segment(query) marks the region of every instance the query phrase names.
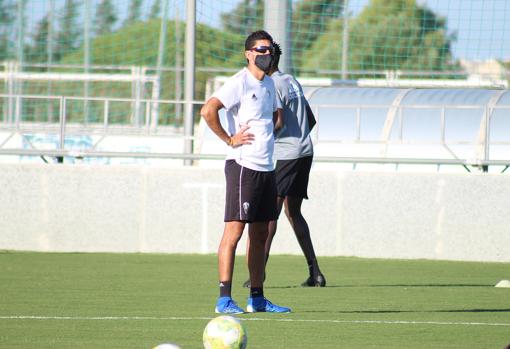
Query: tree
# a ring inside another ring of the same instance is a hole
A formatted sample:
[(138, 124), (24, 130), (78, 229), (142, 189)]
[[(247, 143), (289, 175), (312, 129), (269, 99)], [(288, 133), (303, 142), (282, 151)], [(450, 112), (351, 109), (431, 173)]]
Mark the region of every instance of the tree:
[(6, 4), (4, 0), (0, 0), (0, 62), (10, 58), (10, 54), (9, 49), (12, 45), (11, 39), (9, 35), (12, 30), (12, 24), (14, 20), (14, 3)]
[(76, 49), (79, 44), (78, 40), (79, 40), (81, 31), (81, 27), (77, 23), (78, 15), (78, 5), (75, 1), (77, 0), (66, 0), (65, 3), (60, 21), (60, 29), (57, 35), (57, 50), (56, 55), (57, 59)]
[(130, 3), (128, 11), (128, 15), (125, 21), (124, 22), (124, 26), (132, 24), (135, 22), (140, 20), (141, 14), (141, 10), (142, 0), (131, 0)]
[(152, 4), (149, 16), (149, 19), (155, 19), (159, 17), (161, 10), (161, 0), (154, 0), (153, 4)]
[(7, 4), (5, 0), (0, 0), (0, 24), (3, 28), (6, 24), (13, 22), (14, 18), (13, 10), (14, 11), (15, 10), (14, 5), (14, 3), (8, 3)]
[[(291, 20), (292, 46), (292, 52), (283, 54), (292, 54), (292, 61), (298, 66), (300, 65), (302, 52), (312, 45), (319, 35), (324, 32), (331, 20), (339, 17), (342, 12), (344, 0), (301, 0), (294, 3), (293, 15)], [(245, 36), (254, 31), (264, 27), (264, 0), (243, 0), (230, 12), (221, 14), (221, 21), (224, 29), (230, 32), (241, 34)]]
[[(110, 35), (98, 36), (91, 41), (91, 56), (95, 65), (130, 65), (145, 66), (155, 68), (157, 61), (161, 20), (156, 19), (144, 22), (137, 22), (130, 26), (121, 28)], [(239, 69), (245, 64), (244, 51), (244, 37), (234, 33), (230, 33), (198, 23), (196, 30), (196, 65), (202, 67), (227, 68)], [(168, 21), (167, 25), (168, 31), (163, 67), (175, 67), (176, 60), (175, 51), (183, 49), (178, 42), (184, 42), (185, 26), (184, 21)], [(108, 95), (106, 96), (131, 97), (131, 84), (109, 82), (104, 84), (95, 84), (91, 94), (95, 96)], [(164, 71), (161, 80), (161, 92), (160, 99), (175, 99), (175, 73), (171, 71)], [(197, 71), (195, 79), (195, 96), (205, 96), (207, 80), (219, 74), (215, 71), (211, 72)], [(83, 62), (83, 46), (63, 58), (62, 63), (74, 64)], [(162, 105), (160, 111), (164, 118), (161, 123), (170, 122), (175, 114), (174, 106), (168, 105)], [(129, 103), (111, 107), (120, 115), (129, 115)], [(180, 36), (179, 40), (173, 40), (177, 24), (180, 28), (178, 30)], [(213, 45), (214, 42), (221, 42), (221, 45)], [(144, 97), (151, 98), (149, 94)]]
[[(395, 0), (390, 2), (383, 0), (371, 0), (369, 4), (358, 17), (351, 21), (349, 27), (349, 37), (348, 70), (353, 71), (363, 71), (367, 72), (366, 76), (374, 76), (368, 72), (393, 70), (414, 71), (443, 71), (452, 69), (451, 43), (455, 40), (454, 35), (447, 35), (446, 20), (436, 15), (429, 9), (423, 5), (419, 5), (415, 0)], [(341, 66), (342, 38), (343, 24), (341, 20), (336, 20), (331, 22), (327, 32), (320, 37), (310, 50), (314, 55), (309, 55), (303, 65), (303, 69), (332, 69), (339, 70)]]
[(118, 19), (115, 13), (116, 13), (115, 8), (111, 0), (102, 0), (100, 4), (98, 5), (94, 22), (95, 31), (97, 35), (101, 35), (110, 33), (113, 31), (113, 27)]
[(31, 62), (42, 63), (47, 62), (48, 54), (48, 35), (50, 23), (47, 15), (41, 19), (37, 25), (35, 32), (33, 36), (33, 45), (28, 48), (28, 55), (27, 60)]
[(325, 32), (331, 20), (338, 19), (343, 12), (344, 0), (324, 0), (320, 1), (314, 0), (303, 0), (296, 3), (293, 12), (291, 25), (292, 27), (292, 60), (297, 67), (301, 66), (303, 54), (302, 53), (312, 46), (319, 36)]
[(243, 0), (230, 12), (221, 14), (221, 21), (224, 29), (230, 32), (239, 34), (246, 36), (256, 30), (263, 28), (264, 18), (264, 0)]

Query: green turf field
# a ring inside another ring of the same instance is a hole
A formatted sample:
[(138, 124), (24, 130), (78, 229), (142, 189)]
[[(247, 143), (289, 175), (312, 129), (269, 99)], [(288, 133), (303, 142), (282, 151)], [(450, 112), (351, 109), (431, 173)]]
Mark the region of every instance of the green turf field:
[[(297, 287), (306, 277), (304, 258), (297, 256), (271, 256), (265, 288), (266, 296), (276, 303), (292, 307), (295, 313), (283, 315), (258, 313), (241, 315), (248, 332), (248, 348), (495, 348), (499, 349), (510, 343), (510, 289), (492, 287), (501, 279), (510, 279), (510, 264), (424, 261), (404, 261), (330, 257), (319, 259), (329, 285), (325, 289)], [(210, 318), (214, 317), (213, 309), (217, 294), (216, 257), (212, 255), (92, 254), (62, 254), (1, 252), (0, 257), (0, 348), (150, 348), (162, 342), (176, 342), (184, 349), (202, 348), (201, 339), (203, 329)], [(244, 308), (248, 291), (240, 287), (246, 276), (243, 257), (238, 256), (234, 284), (234, 296)]]

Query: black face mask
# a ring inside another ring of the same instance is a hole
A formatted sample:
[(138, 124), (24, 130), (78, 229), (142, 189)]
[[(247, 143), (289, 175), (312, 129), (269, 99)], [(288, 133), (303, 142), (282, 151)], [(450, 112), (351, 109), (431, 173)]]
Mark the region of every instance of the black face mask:
[(260, 69), (266, 73), (268, 72), (271, 66), (273, 59), (272, 55), (271, 54), (267, 54), (265, 55), (257, 55), (255, 59), (255, 65)]

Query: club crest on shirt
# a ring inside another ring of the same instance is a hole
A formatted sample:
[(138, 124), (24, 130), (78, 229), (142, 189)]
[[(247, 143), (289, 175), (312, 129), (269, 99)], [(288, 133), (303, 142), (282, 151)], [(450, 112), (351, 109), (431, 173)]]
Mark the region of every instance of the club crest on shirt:
[(288, 90), (289, 95), (289, 99), (293, 99), (298, 98), (304, 96), (299, 88), (299, 86), (292, 82), (290, 82), (289, 85), (289, 92)]
[(248, 213), (250, 206), (249, 202), (245, 202), (242, 204), (243, 208), (244, 214), (248, 214)]
[(251, 98), (252, 98), (252, 100), (256, 101), (257, 99), (257, 97), (254, 93)]

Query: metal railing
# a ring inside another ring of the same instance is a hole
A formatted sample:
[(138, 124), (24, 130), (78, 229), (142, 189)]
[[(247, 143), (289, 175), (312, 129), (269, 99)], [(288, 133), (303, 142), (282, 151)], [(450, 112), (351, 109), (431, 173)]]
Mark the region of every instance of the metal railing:
[[(0, 125), (0, 134), (4, 134), (4, 139), (0, 138), (0, 155), (37, 156), (46, 156), (58, 158), (69, 157), (82, 158), (87, 157), (158, 158), (162, 159), (209, 160), (224, 159), (224, 153), (189, 152), (181, 151), (170, 152), (97, 150), (98, 144), (106, 137), (115, 135), (153, 137), (172, 137), (184, 141), (199, 140), (198, 136), (186, 137), (181, 126), (166, 126), (155, 120), (153, 111), (155, 106), (185, 104), (202, 105), (204, 101), (160, 100), (121, 98), (25, 95), (14, 95), (0, 94), (0, 99), (4, 101), (4, 118)], [(510, 115), (510, 106), (452, 105), (400, 105), (396, 107), (391, 105), (350, 105), (322, 104), (312, 106), (317, 117), (319, 126), (314, 129), (312, 135), (315, 144), (378, 144), (385, 148), (392, 145), (434, 145), (442, 147), (450, 154), (452, 158), (416, 157), (390, 157), (385, 151), (377, 156), (345, 157), (339, 156), (327, 156), (316, 153), (315, 161), (327, 163), (417, 164), (475, 166), (484, 169), (488, 166), (510, 166), (510, 150), (507, 159), (490, 159), (490, 145), (510, 146), (510, 129), (508, 141), (490, 142), (490, 119), (495, 110), (508, 110)], [(440, 115), (440, 137), (436, 140), (410, 140), (403, 137), (405, 122), (404, 114), (406, 110), (438, 110)], [(478, 110), (483, 113), (476, 141), (452, 141), (446, 139), (446, 113), (450, 110)], [(341, 139), (327, 140), (321, 139), (321, 114), (329, 109), (354, 110), (356, 117), (356, 136), (352, 139)], [(398, 137), (390, 137), (391, 132), (381, 131), (381, 138), (368, 140), (362, 139), (362, 112), (371, 109), (389, 109), (396, 108), (397, 116), (389, 127), (398, 132)], [(58, 104), (58, 122), (24, 122), (21, 110), (15, 111), (27, 100), (41, 100)], [(31, 144), (31, 149), (7, 147), (5, 146), (16, 133), (23, 137), (32, 133), (46, 133), (58, 135), (58, 145), (53, 149), (39, 149)], [(100, 103), (102, 112), (98, 122), (76, 122), (70, 123), (68, 119), (70, 102), (79, 102)], [(112, 103), (125, 103), (127, 114), (134, 113), (132, 108), (144, 109), (142, 120), (130, 117), (128, 122), (116, 124), (112, 123), (111, 107)], [(71, 135), (99, 135), (99, 140), (88, 149), (67, 149), (65, 139)], [(454, 145), (470, 145), (479, 148), (479, 156), (467, 158), (457, 156), (450, 147)], [(397, 126), (393, 128), (393, 122), (399, 122)], [(12, 117), (5, 117), (9, 112)]]

